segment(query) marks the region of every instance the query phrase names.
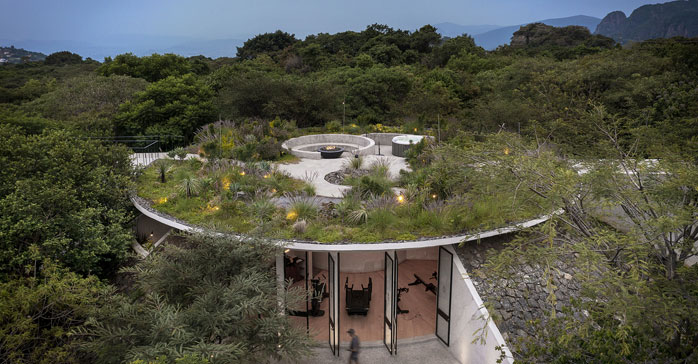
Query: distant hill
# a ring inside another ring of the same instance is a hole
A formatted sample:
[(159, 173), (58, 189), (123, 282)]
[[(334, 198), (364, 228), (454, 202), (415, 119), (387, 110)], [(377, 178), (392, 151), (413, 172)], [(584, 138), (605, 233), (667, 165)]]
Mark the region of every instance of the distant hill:
[(452, 23), (446, 22), (434, 25), (438, 32), (443, 36), (453, 38), (465, 34), (472, 36), (476, 34), (479, 34), (503, 27), (499, 25), (463, 25)]
[(504, 27), (489, 31), (481, 34), (477, 34), (473, 37), (477, 45), (478, 45), (488, 50), (494, 49), (501, 45), (509, 44), (514, 32), (520, 29), (521, 26), (536, 23), (541, 23), (556, 27), (563, 27), (572, 25), (576, 25), (586, 27), (592, 32), (596, 29), (597, 25), (601, 22), (601, 19), (594, 17), (582, 15), (562, 18), (547, 19), (535, 22)]
[(29, 51), (21, 48), (16, 48), (13, 46), (8, 47), (0, 47), (0, 63), (7, 63), (18, 64), (23, 62), (24, 60), (29, 61), (43, 61), (46, 57), (46, 55), (42, 53)]
[(690, 0), (686, 1), (676, 1), (660, 4), (644, 5), (634, 10), (628, 18), (622, 11), (611, 12), (599, 23), (595, 30), (595, 34), (601, 34), (612, 38), (620, 43), (659, 38), (668, 38), (677, 36), (690, 37), (698, 37), (698, 0)]

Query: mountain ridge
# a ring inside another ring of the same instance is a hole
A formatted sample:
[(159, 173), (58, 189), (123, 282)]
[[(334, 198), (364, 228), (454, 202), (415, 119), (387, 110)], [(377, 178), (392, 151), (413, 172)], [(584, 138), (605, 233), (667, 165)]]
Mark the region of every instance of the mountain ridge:
[(614, 11), (607, 14), (597, 26), (594, 33), (610, 37), (622, 44), (632, 42), (658, 38), (669, 38), (679, 36), (688, 38), (698, 36), (698, 0), (681, 0), (658, 4), (644, 5), (636, 8), (628, 18), (623, 11)]

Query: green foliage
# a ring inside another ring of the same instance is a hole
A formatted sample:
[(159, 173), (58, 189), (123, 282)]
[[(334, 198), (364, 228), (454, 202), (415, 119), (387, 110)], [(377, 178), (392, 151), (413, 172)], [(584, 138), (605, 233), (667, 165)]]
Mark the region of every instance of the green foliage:
[(273, 119), (278, 117), (285, 120), (295, 120), (300, 127), (315, 126), (322, 126), (329, 118), (336, 118), (341, 110), (340, 90), (331, 80), (310, 78), (293, 75), (280, 76), (272, 72), (264, 72), (252, 69), (251, 62), (246, 62), (241, 65), (225, 67), (217, 71), (211, 76), (214, 80), (213, 86), (217, 93), (215, 101), (216, 110), (223, 118), (234, 119), (242, 117), (251, 118)]
[(246, 162), (276, 160), (283, 156), (283, 152), (281, 148), (281, 143), (290, 137), (296, 130), (295, 123), (281, 120), (277, 118), (270, 122), (256, 121), (249, 120), (240, 122), (220, 121), (202, 127), (197, 133), (195, 138), (208, 158), (230, 158)]
[(362, 167), (364, 162), (364, 158), (363, 156), (360, 156), (356, 157), (350, 157), (345, 160), (343, 164), (344, 168), (349, 169), (356, 170), (360, 170)]
[(56, 52), (49, 55), (43, 60), (46, 65), (57, 65), (74, 64), (78, 64), (83, 62), (82, 58), (80, 55), (66, 51), (62, 51), (60, 52)]
[[(188, 356), (193, 358), (174, 363), (188, 363), (197, 358), (207, 358), (211, 364), (235, 362), (247, 363), (258, 362), (264, 358), (296, 360), (309, 354), (309, 340), (304, 331), (296, 327), (287, 316), (279, 314), (276, 277), (273, 267), (278, 248), (274, 244), (261, 240), (245, 240), (208, 236), (189, 236), (186, 249), (169, 245), (128, 271), (134, 274), (142, 299), (136, 300), (119, 295), (114, 296), (96, 314), (79, 333), (89, 341), (84, 346), (97, 355), (100, 363), (118, 363), (140, 359), (146, 361), (165, 356), (172, 359)], [(285, 296), (289, 305), (299, 302), (300, 296), (292, 290)]]
[[(142, 80), (124, 76), (103, 77), (91, 75), (89, 76), (77, 77), (69, 79), (59, 85), (53, 90), (46, 93), (31, 102), (24, 104), (22, 108), (28, 112), (36, 112), (47, 118), (73, 122), (76, 129), (94, 131), (101, 135), (108, 135), (114, 132), (111, 121), (116, 115), (121, 104), (133, 98), (134, 94), (145, 89), (147, 83)], [(100, 127), (97, 120), (104, 120), (104, 126)]]
[(297, 196), (288, 196), (290, 207), (288, 211), (287, 218), (291, 217), (292, 221), (293, 220), (301, 219), (306, 220), (314, 219), (318, 213), (316, 203), (317, 205), (316, 199), (307, 195), (301, 195)]
[(192, 140), (195, 132), (198, 128), (210, 122), (214, 117), (211, 99), (213, 93), (204, 83), (191, 74), (180, 77), (171, 76), (149, 85), (144, 91), (136, 93), (131, 101), (128, 101), (121, 106), (115, 121), (117, 132), (123, 135), (182, 135), (188, 141)]
[(128, 193), (130, 186), (131, 165), (126, 148), (102, 145), (97, 142), (85, 140), (66, 132), (54, 131), (36, 135), (26, 135), (18, 129), (0, 123), (0, 144), (8, 147), (0, 151), (0, 218), (0, 260), (2, 264), (2, 273), (24, 274), (26, 269), (46, 259), (52, 259), (76, 272), (104, 275), (113, 271), (126, 254), (131, 242), (131, 234), (128, 227), (130, 219)]
[[(183, 177), (180, 182), (179, 187), (180, 193), (184, 194), (187, 199), (193, 196), (198, 195), (201, 190), (203, 186), (202, 180), (197, 177), (193, 175), (188, 174)], [(161, 177), (165, 175), (161, 173)], [(164, 179), (162, 182), (164, 183)]]
[(93, 276), (83, 278), (75, 274), (58, 269), (49, 261), (39, 274), (44, 278), (19, 278), (0, 284), (0, 356), (4, 361), (20, 364), (30, 363), (45, 364), (74, 364), (87, 362), (93, 359), (78, 351), (79, 337), (71, 335), (70, 331), (83, 324), (106, 291), (101, 282)]
[(122, 75), (138, 78), (142, 78), (150, 82), (156, 82), (171, 77), (181, 77), (188, 73), (192, 72), (192, 66), (186, 58), (173, 54), (166, 54), (162, 55), (156, 54), (144, 57), (138, 57), (130, 53), (117, 55), (114, 59), (107, 58), (102, 66), (97, 71), (101, 76)]
[(260, 34), (246, 41), (245, 42), (242, 47), (237, 47), (237, 57), (243, 59), (251, 59), (262, 53), (272, 55), (277, 53), (292, 45), (297, 41), (294, 35), (278, 30), (276, 32)]

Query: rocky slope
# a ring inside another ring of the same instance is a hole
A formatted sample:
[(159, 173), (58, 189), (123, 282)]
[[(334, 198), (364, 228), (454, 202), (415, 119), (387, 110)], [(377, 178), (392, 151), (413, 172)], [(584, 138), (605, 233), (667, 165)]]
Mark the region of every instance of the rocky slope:
[(698, 0), (683, 0), (660, 4), (646, 5), (635, 9), (628, 18), (622, 11), (615, 11), (608, 14), (596, 27), (595, 34), (605, 35), (621, 43), (659, 38), (667, 38), (679, 36), (686, 37), (698, 37)]

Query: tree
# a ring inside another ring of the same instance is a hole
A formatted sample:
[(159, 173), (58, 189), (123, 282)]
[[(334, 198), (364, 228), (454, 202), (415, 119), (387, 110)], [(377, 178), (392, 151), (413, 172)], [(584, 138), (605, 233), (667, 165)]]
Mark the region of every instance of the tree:
[(39, 274), (44, 278), (19, 278), (0, 284), (0, 356), (3, 362), (22, 364), (75, 364), (91, 361), (91, 357), (80, 352), (76, 337), (70, 334), (71, 330), (83, 324), (103, 294), (108, 294), (105, 286), (94, 276), (83, 278), (76, 274), (57, 269), (53, 263), (49, 263)]
[(136, 92), (142, 91), (146, 88), (147, 82), (141, 79), (124, 76), (115, 76), (107, 77), (90, 75), (70, 78), (53, 90), (26, 104), (22, 108), (28, 112), (37, 112), (44, 116), (55, 120), (74, 121), (84, 130), (96, 129), (101, 135), (114, 133), (112, 120), (117, 113), (121, 104), (132, 99)]
[(62, 51), (60, 52), (56, 52), (49, 55), (45, 58), (44, 63), (47, 65), (57, 65), (74, 64), (78, 64), (82, 63), (82, 58), (80, 55), (67, 51)]
[[(592, 116), (595, 125), (608, 140), (607, 158), (582, 161), (560, 158), (543, 138), (534, 144), (504, 133), (491, 137), (487, 142), (469, 145), (470, 157), (463, 157), (465, 164), (487, 166), (496, 185), (503, 177), (510, 183), (512, 179), (520, 191), (529, 190), (539, 197), (536, 201), (549, 213), (561, 207), (565, 213), (552, 217), (546, 224), (510, 245), (488, 263), (488, 277), (496, 281), (511, 274), (507, 270), (522, 261), (539, 266), (549, 277), (556, 268), (555, 262), (564, 259), (581, 272), (574, 277), (582, 282), (581, 296), (572, 301), (564, 316), (558, 316), (553, 312), (548, 320), (534, 323), (538, 337), (522, 337), (515, 350), (524, 362), (688, 362), (696, 359), (698, 299), (698, 267), (685, 267), (686, 259), (698, 255), (698, 168), (694, 163), (667, 155), (663, 159), (647, 161), (620, 146), (612, 119), (597, 109)], [(555, 287), (548, 277), (549, 303), (555, 307)]]
[(276, 32), (260, 34), (244, 42), (243, 47), (237, 47), (237, 57), (243, 59), (251, 59), (260, 54), (265, 53), (273, 56), (281, 51), (297, 42), (297, 40), (293, 34), (291, 34), (277, 30)]
[[(229, 237), (196, 235), (188, 237), (182, 247), (168, 245), (126, 272), (134, 274), (137, 291), (143, 294), (136, 300), (120, 295), (113, 297), (77, 334), (86, 339), (85, 348), (96, 353), (102, 363), (118, 363), (131, 360), (154, 360), (158, 357), (179, 358), (187, 355), (207, 359), (212, 363), (253, 363), (266, 362), (272, 358), (298, 361), (308, 354), (310, 342), (305, 330), (294, 326), (287, 316), (280, 314), (277, 282), (273, 267), (278, 248), (270, 242)], [(299, 297), (292, 292), (288, 298)]]
[(188, 74), (181, 77), (172, 76), (151, 84), (144, 91), (136, 93), (133, 100), (123, 103), (115, 119), (117, 133), (124, 135), (183, 135), (187, 141), (191, 141), (196, 129), (210, 122), (215, 116), (213, 110), (212, 98), (213, 94), (210, 88), (192, 74)]
[(36, 135), (25, 135), (21, 129), (0, 123), (0, 144), (7, 147), (0, 150), (0, 217), (0, 251), (1, 273), (24, 275), (45, 260), (50, 259), (81, 274), (93, 273), (104, 276), (112, 272), (121, 260), (125, 258), (132, 239), (129, 227), (130, 215), (128, 211), (131, 202), (127, 198), (131, 183), (131, 165), (126, 148), (113, 146), (103, 146), (99, 142), (82, 139), (77, 135), (64, 131), (49, 131)]
[[(138, 57), (130, 53), (126, 53), (117, 56), (112, 60), (106, 62), (96, 71), (103, 76), (118, 75), (124, 75), (138, 78), (142, 78), (150, 82), (155, 82), (171, 76), (179, 77), (192, 72), (192, 63), (184, 57), (173, 54), (166, 54), (162, 55), (156, 54), (144, 57)], [(195, 69), (201, 72), (201, 66), (197, 64)]]

